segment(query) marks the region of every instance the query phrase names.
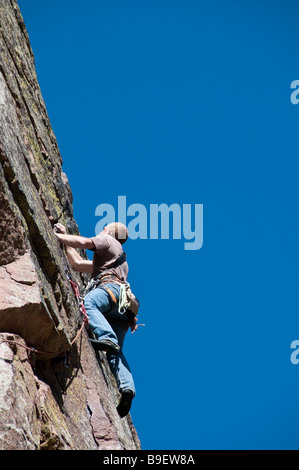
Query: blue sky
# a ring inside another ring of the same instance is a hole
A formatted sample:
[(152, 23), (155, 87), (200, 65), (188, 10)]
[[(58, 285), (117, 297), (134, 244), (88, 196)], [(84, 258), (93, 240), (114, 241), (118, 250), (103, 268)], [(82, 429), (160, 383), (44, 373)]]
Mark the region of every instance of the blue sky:
[(75, 217), (82, 235), (93, 236), (98, 219), (95, 215), (96, 207), (103, 202), (117, 207), (117, 197), (125, 194), (128, 206), (137, 202), (150, 210), (150, 204), (204, 204), (203, 247), (195, 251), (184, 250), (184, 240), (129, 240), (126, 245), (130, 269), (129, 282), (141, 302), (140, 322), (147, 324), (126, 340), (125, 351), (134, 374), (137, 392), (132, 409), (132, 418), (144, 449), (299, 449), (299, 367), (290, 362), (291, 342), (299, 338), (298, 295), (298, 149), (299, 108), (290, 102), (290, 83), (298, 78), (298, 3), (294, 1), (197, 1), (187, 0), (159, 1), (44, 0), (19, 0), (35, 56), (39, 81), (73, 193)]

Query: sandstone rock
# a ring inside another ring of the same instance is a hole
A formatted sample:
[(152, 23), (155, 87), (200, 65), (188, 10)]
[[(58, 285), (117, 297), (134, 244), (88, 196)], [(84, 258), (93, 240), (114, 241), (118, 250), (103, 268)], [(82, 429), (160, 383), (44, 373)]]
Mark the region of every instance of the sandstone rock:
[[(64, 254), (53, 233), (53, 224), (58, 221), (64, 223), (72, 233), (79, 233), (73, 214), (71, 189), (66, 175), (62, 170), (62, 160), (41, 93), (35, 71), (34, 58), (25, 26), (16, 0), (0, 0), (0, 450), (47, 450), (140, 449), (140, 443), (130, 417), (121, 420), (117, 413), (118, 391), (104, 354), (95, 354), (91, 346), (85, 328), (73, 343), (82, 321), (75, 296), (66, 274), (67, 263)], [(71, 271), (72, 278), (81, 289), (87, 278)], [(64, 363), (64, 357), (68, 357), (68, 368)]]

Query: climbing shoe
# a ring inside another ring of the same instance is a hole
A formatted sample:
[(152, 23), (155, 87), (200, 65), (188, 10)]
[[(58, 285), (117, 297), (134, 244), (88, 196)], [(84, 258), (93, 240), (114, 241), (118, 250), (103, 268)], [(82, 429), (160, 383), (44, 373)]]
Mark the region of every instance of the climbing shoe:
[(119, 404), (117, 408), (118, 413), (121, 418), (125, 417), (129, 412), (130, 410), (132, 401), (134, 397), (132, 390), (128, 389), (129, 390), (125, 390), (122, 392), (122, 396)]
[(110, 353), (111, 354), (115, 354), (119, 353), (120, 349), (119, 345), (118, 345), (107, 339), (98, 340), (94, 339), (90, 339), (91, 343), (93, 347), (96, 351), (105, 351)]

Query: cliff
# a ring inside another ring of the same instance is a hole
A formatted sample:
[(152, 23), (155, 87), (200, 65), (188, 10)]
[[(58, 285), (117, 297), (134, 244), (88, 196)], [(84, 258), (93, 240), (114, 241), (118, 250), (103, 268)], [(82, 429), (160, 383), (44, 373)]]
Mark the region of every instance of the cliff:
[[(91, 347), (85, 326), (81, 331), (82, 318), (72, 287), (68, 279), (64, 254), (53, 232), (53, 225), (58, 221), (67, 226), (71, 233), (79, 233), (72, 211), (72, 193), (66, 176), (62, 170), (62, 162), (55, 136), (51, 127), (36, 75), (33, 55), (28, 35), (16, 0), (0, 0), (0, 450), (35, 450), (42, 449), (51, 450), (140, 449), (140, 443), (130, 417), (120, 419), (116, 409), (119, 398), (117, 388), (104, 353), (95, 353)], [(84, 278), (71, 271), (72, 280), (82, 289)]]

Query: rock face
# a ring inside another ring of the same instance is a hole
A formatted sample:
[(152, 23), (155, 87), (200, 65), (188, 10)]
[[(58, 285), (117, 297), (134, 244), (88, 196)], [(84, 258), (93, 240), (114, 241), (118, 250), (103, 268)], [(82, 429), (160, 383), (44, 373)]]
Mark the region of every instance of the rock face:
[[(66, 272), (66, 260), (53, 232), (53, 225), (58, 221), (66, 225), (72, 234), (79, 233), (72, 213), (72, 195), (66, 175), (62, 171), (62, 161), (37, 80), (33, 54), (23, 20), (15, 0), (0, 0), (0, 450), (7, 450), (51, 450), (140, 449), (140, 443), (130, 417), (120, 419), (115, 408), (119, 399), (117, 388), (104, 353), (95, 354), (90, 344), (85, 326), (74, 342), (82, 322), (81, 314)], [(72, 280), (81, 288), (85, 279), (71, 271)]]

